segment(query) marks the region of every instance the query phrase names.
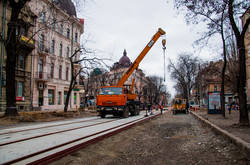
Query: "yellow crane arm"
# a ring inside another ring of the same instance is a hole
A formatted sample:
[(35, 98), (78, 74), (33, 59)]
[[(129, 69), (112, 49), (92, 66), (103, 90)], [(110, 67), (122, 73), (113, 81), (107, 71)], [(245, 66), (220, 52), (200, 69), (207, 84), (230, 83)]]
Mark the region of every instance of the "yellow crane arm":
[(160, 36), (165, 34), (165, 31), (160, 28), (159, 28), (155, 35), (154, 35), (150, 41), (142, 51), (137, 58), (128, 69), (126, 72), (117, 84), (116, 86), (123, 86), (124, 84), (136, 68), (138, 68), (139, 64), (151, 48), (159, 38)]

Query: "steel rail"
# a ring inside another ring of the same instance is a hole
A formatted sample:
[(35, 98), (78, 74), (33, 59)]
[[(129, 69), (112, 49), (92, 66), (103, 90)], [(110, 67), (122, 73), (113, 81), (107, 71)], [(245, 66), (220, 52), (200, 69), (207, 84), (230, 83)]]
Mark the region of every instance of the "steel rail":
[(0, 133), (0, 135), (8, 134), (21, 132), (34, 130), (39, 129), (47, 128), (60, 126), (73, 124), (78, 123), (86, 122), (90, 121), (99, 120), (99, 118), (95, 119), (92, 119), (80, 121), (71, 122), (69, 123), (65, 123), (53, 125), (45, 126), (34, 128), (26, 129), (22, 130), (12, 131)]
[[(109, 133), (107, 133), (99, 136), (92, 139), (73, 146), (55, 153), (51, 154), (40, 159), (34, 161), (26, 164), (34, 165), (41, 164), (47, 164), (54, 161), (59, 159), (71, 153), (75, 152), (80, 149), (84, 148), (92, 144), (111, 136), (128, 129), (136, 125), (152, 118), (156, 116), (160, 115), (160, 113), (146, 118), (141, 118), (131, 121), (127, 123), (121, 124), (117, 126), (104, 130), (85, 136), (78, 138), (74, 140), (63, 143), (59, 145), (42, 150), (25, 156), (12, 160), (3, 164), (4, 165), (18, 163), (25, 160), (39, 155), (59, 148), (73, 143), (88, 138), (107, 132)], [(119, 129), (116, 128), (122, 127)], [(113, 130), (116, 129), (117, 129), (118, 130)], [(107, 131), (112, 131), (110, 132)]]
[(97, 123), (84, 126), (77, 127), (63, 130), (62, 131), (58, 131), (44, 134), (35, 136), (32, 136), (30, 137), (17, 140), (4, 143), (1, 143), (0, 146), (3, 146), (11, 144), (20, 142), (33, 139), (42, 137), (51, 135), (60, 133), (74, 130), (84, 128), (93, 126), (102, 124), (110, 122), (116, 121), (118, 120), (110, 120), (112, 121), (108, 121)]

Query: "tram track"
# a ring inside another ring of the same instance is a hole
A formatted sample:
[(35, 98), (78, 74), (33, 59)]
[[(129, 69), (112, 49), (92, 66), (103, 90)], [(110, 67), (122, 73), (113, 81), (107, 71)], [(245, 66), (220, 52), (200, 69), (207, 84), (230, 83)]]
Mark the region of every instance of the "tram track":
[(97, 120), (100, 120), (98, 119), (90, 119), (88, 120), (77, 121), (66, 123), (58, 124), (45, 126), (33, 128), (26, 129), (22, 129), (14, 131), (12, 131), (0, 132), (0, 135), (3, 135), (8, 134), (21, 132), (34, 130), (47, 128), (60, 126), (73, 124), (85, 122)]
[[(125, 122), (125, 120), (114, 120), (114, 119), (102, 122), (97, 124), (93, 124), (88, 128), (85, 126), (81, 128), (68, 129), (67, 131), (57, 131), (52, 134), (42, 135), (38, 137), (31, 138), (20, 141), (13, 142), (9, 144), (0, 145), (0, 153), (2, 148), (7, 147), (11, 148), (16, 147), (22, 148), (22, 142), (24, 145), (31, 144), (35, 143), (34, 140), (38, 143), (47, 136), (50, 140), (56, 137), (61, 137), (63, 140), (66, 135), (66, 137), (74, 135), (76, 138), (62, 142), (57, 142), (59, 143), (54, 142), (46, 147), (44, 147), (38, 150), (35, 150), (24, 155), (21, 154), (15, 158), (9, 158), (9, 160), (0, 162), (0, 164), (46, 164), (55, 160), (59, 159), (64, 156), (68, 154), (72, 153), (78, 150), (112, 135), (116, 134), (132, 127), (135, 125), (151, 118), (159, 114), (155, 114), (155, 115), (145, 118), (142, 116), (132, 119), (132, 117), (128, 118), (129, 120)], [(89, 134), (86, 134), (88, 129)], [(75, 135), (79, 133), (79, 136)]]
[[(28, 137), (29, 138), (25, 138), (17, 140), (4, 143), (0, 143), (0, 146), (8, 145), (11, 144), (24, 141), (37, 138), (45, 136), (47, 136), (60, 133), (74, 130), (83, 128), (90, 127), (96, 125), (102, 124), (114, 121), (115, 120), (110, 120), (112, 121), (107, 121), (94, 124), (83, 126), (78, 127), (69, 129), (67, 129), (60, 131), (53, 132), (40, 135)], [(46, 128), (48, 128), (47, 126)]]

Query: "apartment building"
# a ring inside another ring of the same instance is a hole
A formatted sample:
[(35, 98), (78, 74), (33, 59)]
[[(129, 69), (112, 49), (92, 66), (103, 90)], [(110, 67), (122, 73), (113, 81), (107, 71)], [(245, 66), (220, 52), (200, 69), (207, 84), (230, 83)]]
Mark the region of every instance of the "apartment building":
[[(246, 81), (247, 89), (247, 104), (250, 104), (250, 24), (245, 35), (244, 41), (245, 45), (246, 53), (246, 79), (247, 83)], [(250, 16), (250, 8), (248, 8), (244, 14), (243, 14), (241, 18), (242, 20), (242, 25), (244, 26), (246, 22), (246, 21)]]
[[(193, 89), (192, 92), (191, 100), (194, 100), (196, 104), (202, 105), (203, 106), (207, 106), (208, 104), (208, 92), (220, 92), (221, 90), (221, 83), (222, 79), (221, 76), (221, 72), (223, 65), (224, 61), (220, 60), (215, 62), (212, 61), (206, 65), (207, 66), (199, 70), (199, 72), (196, 78), (195, 77), (196, 84)], [(227, 102), (230, 100), (238, 101), (238, 97), (236, 91), (237, 83), (231, 79), (231, 81), (226, 78), (230, 77), (226, 75), (228, 75), (233, 74), (226, 70), (226, 74), (224, 89), (225, 97), (225, 101)]]
[[(36, 47), (32, 54), (32, 80), (31, 91), (32, 89), (31, 99), (34, 110), (61, 110), (64, 108), (64, 104), (71, 79), (71, 70), (73, 69), (76, 73), (80, 68), (80, 63), (76, 64), (71, 68), (71, 63), (69, 59), (75, 52), (74, 60), (79, 60), (80, 56), (80, 52), (76, 52), (80, 49), (80, 37), (83, 32), (83, 20), (77, 18), (75, 7), (71, 0), (33, 0), (28, 3), (28, 5), (37, 16), (36, 24), (34, 28)], [(79, 93), (80, 89), (79, 80), (79, 76), (77, 79), (77, 83), (71, 94), (71, 97), (69, 103), (69, 109), (80, 108), (80, 98)]]
[[(17, 49), (15, 53), (16, 55), (15, 83), (16, 89), (16, 105), (18, 110), (30, 110), (31, 104), (30, 98), (31, 92), (31, 75), (32, 69), (31, 62), (32, 64), (31, 57), (31, 52), (35, 46), (34, 40), (30, 39), (33, 34), (33, 29), (36, 17), (29, 7), (25, 6), (21, 11), (18, 21), (15, 26), (17, 26), (16, 34), (17, 40)], [(6, 41), (8, 28), (10, 20), (12, 9), (10, 6), (8, 1), (5, 2), (1, 1), (0, 4), (0, 26), (1, 32), (0, 31), (1, 44), (0, 49), (1, 55), (0, 57), (1, 61), (0, 78), (0, 111), (5, 110), (6, 106), (6, 66), (7, 52), (5, 47), (5, 43), (10, 41)]]

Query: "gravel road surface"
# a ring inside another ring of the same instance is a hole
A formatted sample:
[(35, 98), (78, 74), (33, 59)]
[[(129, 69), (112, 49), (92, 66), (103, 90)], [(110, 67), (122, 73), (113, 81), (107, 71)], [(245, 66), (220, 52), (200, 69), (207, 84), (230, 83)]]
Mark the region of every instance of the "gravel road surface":
[(250, 164), (250, 158), (242, 153), (230, 142), (212, 132), (211, 129), (204, 126), (200, 123), (190, 114), (182, 114), (172, 115), (171, 110), (162, 115), (109, 138), (103, 140), (63, 158), (51, 164), (56, 165), (66, 164), (71, 165), (77, 165), (81, 164), (86, 165), (138, 165), (145, 164), (143, 165), (184, 164), (182, 165), (197, 164), (208, 165), (215, 164), (226, 165), (230, 164), (245, 165)]

